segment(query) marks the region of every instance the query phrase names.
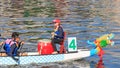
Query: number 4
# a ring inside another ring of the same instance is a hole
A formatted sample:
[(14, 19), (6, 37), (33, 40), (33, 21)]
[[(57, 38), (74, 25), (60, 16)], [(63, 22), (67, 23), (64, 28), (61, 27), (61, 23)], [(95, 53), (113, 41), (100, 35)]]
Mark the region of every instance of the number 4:
[(76, 52), (77, 50), (76, 37), (69, 37), (68, 40), (68, 51), (71, 52)]
[(69, 48), (72, 48), (74, 51), (76, 49), (75, 40), (76, 39), (72, 39), (71, 44), (70, 42)]

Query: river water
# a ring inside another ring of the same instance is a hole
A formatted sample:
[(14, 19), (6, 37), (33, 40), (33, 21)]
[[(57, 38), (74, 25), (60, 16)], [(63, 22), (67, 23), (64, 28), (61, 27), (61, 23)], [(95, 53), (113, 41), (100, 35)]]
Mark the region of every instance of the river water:
[[(34, 64), (22, 66), (16, 66), (18, 65), (12, 66), (0, 66), (1, 68), (5, 67), (6, 68), (114, 68), (119, 68), (120, 66), (120, 48), (119, 44), (120, 37), (119, 39), (120, 26), (120, 22), (119, 24), (120, 18), (119, 20), (120, 14), (120, 7), (119, 9), (120, 3), (119, 5), (120, 1), (118, 0), (35, 0), (7, 0), (3, 1), (0, 1), (0, 27), (0, 32), (3, 38), (9, 38), (11, 34), (11, 33), (15, 31), (20, 33), (20, 35), (21, 39), (25, 41), (25, 45), (23, 46), (22, 51), (37, 51), (37, 40), (47, 38), (45, 39), (50, 39), (51, 35), (51, 33), (53, 30), (53, 24), (51, 23), (54, 18), (60, 18), (62, 23), (61, 23), (63, 27), (67, 34), (67, 37), (77, 37), (77, 42), (78, 48), (81, 47), (91, 49), (93, 48), (88, 46), (86, 43), (87, 40), (93, 40), (98, 37), (104, 34), (109, 33), (114, 33), (115, 35), (114, 42), (115, 40), (115, 45), (112, 47), (110, 47), (104, 48), (106, 54), (104, 55), (103, 60), (104, 61), (99, 61), (99, 57), (97, 56), (93, 56), (83, 59), (75, 61), (57, 63), (39, 64)], [(67, 39), (65, 43), (67, 46)]]

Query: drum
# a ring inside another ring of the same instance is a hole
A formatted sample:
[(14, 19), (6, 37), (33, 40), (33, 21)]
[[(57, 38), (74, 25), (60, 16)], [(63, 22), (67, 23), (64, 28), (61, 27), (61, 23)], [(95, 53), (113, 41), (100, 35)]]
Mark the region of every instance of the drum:
[(54, 52), (53, 47), (51, 42), (52, 41), (48, 39), (44, 39), (42, 40), (38, 40), (38, 50), (39, 54), (45, 55), (50, 54), (52, 54), (53, 50)]

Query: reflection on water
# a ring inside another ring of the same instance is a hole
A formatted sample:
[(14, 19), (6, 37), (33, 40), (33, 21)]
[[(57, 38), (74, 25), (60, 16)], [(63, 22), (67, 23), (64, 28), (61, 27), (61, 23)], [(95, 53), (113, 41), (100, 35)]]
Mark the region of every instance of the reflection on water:
[(54, 2), (47, 0), (36, 0), (38, 1), (34, 0), (36, 1), (25, 0), (24, 11), (24, 17), (34, 16), (37, 17), (52, 17), (54, 15), (55, 11), (55, 7)]
[[(113, 33), (116, 35), (114, 41), (115, 39), (115, 45), (112, 49), (112, 47), (106, 48), (107, 52), (106, 51), (106, 56), (104, 56), (104, 61), (107, 62), (103, 65), (106, 67), (112, 68), (110, 66), (118, 65), (119, 68), (119, 65), (120, 61), (116, 61), (120, 59), (119, 54), (119, 44), (120, 37), (119, 39), (120, 33), (119, 19), (120, 17), (119, 15), (120, 13), (119, 9), (120, 10), (119, 6), (120, 6), (119, 0), (31, 0), (0, 0), (0, 32), (3, 38), (4, 37), (6, 38), (10, 37), (11, 33), (15, 31), (20, 32), (21, 39), (23, 39), (26, 43), (23, 47), (22, 51), (37, 51), (37, 40), (40, 39), (47, 38), (48, 40), (51, 36), (51, 34), (50, 34), (53, 30), (53, 24), (51, 23), (54, 18), (60, 18), (62, 22), (61, 24), (62, 24), (64, 29), (67, 33), (67, 37), (77, 37), (77, 39), (78, 47), (82, 46), (83, 47), (87, 47), (86, 40), (93, 40), (99, 36), (100, 36), (107, 33)], [(80, 68), (79, 65), (79, 61), (78, 64), (72, 64), (74, 65), (70, 67), (72, 68)], [(106, 64), (109, 59), (111, 59), (115, 62), (113, 63), (111, 60), (109, 64)], [(63, 63), (63, 66), (59, 67), (61, 68), (66, 66), (66, 68), (68, 68), (68, 66), (67, 65)], [(94, 63), (90, 62), (91, 63), (93, 64), (93, 68), (98, 63)], [(118, 51), (113, 51), (114, 47), (116, 47)], [(93, 61), (96, 61), (97, 57), (93, 57)], [(97, 66), (101, 65), (101, 61), (100, 63), (99, 61)], [(89, 63), (84, 63), (87, 64), (88, 64), (88, 68), (90, 68), (89, 65)], [(88, 61), (92, 60), (90, 59), (92, 58), (88, 58), (89, 59)], [(65, 44), (67, 44), (67, 39), (66, 42)], [(59, 65), (61, 64), (56, 64)]]
[(90, 67), (93, 68), (106, 68), (104, 65), (103, 60), (99, 60), (96, 64), (96, 62), (90, 62)]
[[(48, 0), (32, 0), (34, 1), (26, 0), (3, 0), (1, 1), (0, 2), (0, 6), (1, 6), (0, 10), (1, 8), (0, 16), (5, 17), (19, 18), (20, 17), (45, 17), (43, 18), (48, 17), (49, 17), (58, 16), (56, 17), (65, 16), (63, 15), (67, 13), (65, 11), (64, 8), (65, 6), (66, 8), (66, 2), (63, 0), (50, 0), (52, 1)], [(62, 11), (64, 10), (64, 12)]]
[[(56, 63), (52, 63), (38, 64), (33, 64), (35, 63), (28, 65), (21, 65), (23, 66), (19, 65), (13, 65), (8, 67), (11, 68), (91, 68), (89, 62), (85, 61), (87, 60), (82, 59), (81, 60), (73, 61), (64, 62)], [(7, 66), (0, 66), (0, 68), (5, 67), (3, 68), (7, 68)]]
[[(35, 63), (28, 65), (13, 65), (8, 67), (13, 68), (22, 68), (20, 67), (25, 68), (29, 68), (27, 67), (32, 68), (106, 68), (104, 65), (103, 61), (101, 60), (97, 61), (99, 62), (95, 62), (93, 61), (89, 62), (84, 59), (80, 59), (82, 60), (73, 61), (69, 62), (71, 61), (58, 63), (53, 63), (39, 64), (33, 64)], [(5, 67), (3, 68), (7, 68), (7, 66), (0, 66), (0, 68)]]
[(99, 60), (96, 66), (96, 68), (105, 68), (104, 65), (104, 64), (102, 60)]
[(26, 0), (1, 0), (0, 3), (0, 16), (3, 17), (17, 18), (22, 17), (45, 17), (43, 18), (48, 17), (63, 17), (63, 16), (68, 18), (68, 16), (72, 17), (83, 18), (88, 18), (97, 16), (101, 16), (103, 18), (111, 18), (113, 20), (118, 20), (116, 19), (120, 17), (118, 17), (120, 12), (118, 11), (120, 10), (119, 5), (120, 5), (119, 3), (120, 1), (118, 0), (113, 1), (115, 0), (80, 0), (82, 1), (76, 0), (75, 1), (69, 0), (50, 0), (52, 1), (48, 0), (32, 0), (34, 1)]

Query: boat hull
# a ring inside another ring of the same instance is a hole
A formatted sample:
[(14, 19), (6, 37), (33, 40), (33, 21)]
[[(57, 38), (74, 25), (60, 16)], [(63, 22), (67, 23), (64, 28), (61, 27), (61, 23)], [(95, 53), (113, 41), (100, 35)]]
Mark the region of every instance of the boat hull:
[(5, 57), (1, 56), (0, 59), (0, 65), (14, 65), (21, 64), (19, 65), (32, 64), (46, 63), (57, 62), (62, 62), (66, 61), (75, 60), (87, 57), (91, 56), (90, 55), (90, 51), (86, 51), (78, 50), (78, 52), (76, 53), (60, 54), (48, 55), (34, 55), (36, 56), (32, 55), (28, 56), (23, 56), (17, 57), (18, 60), (15, 59), (11, 57)]

